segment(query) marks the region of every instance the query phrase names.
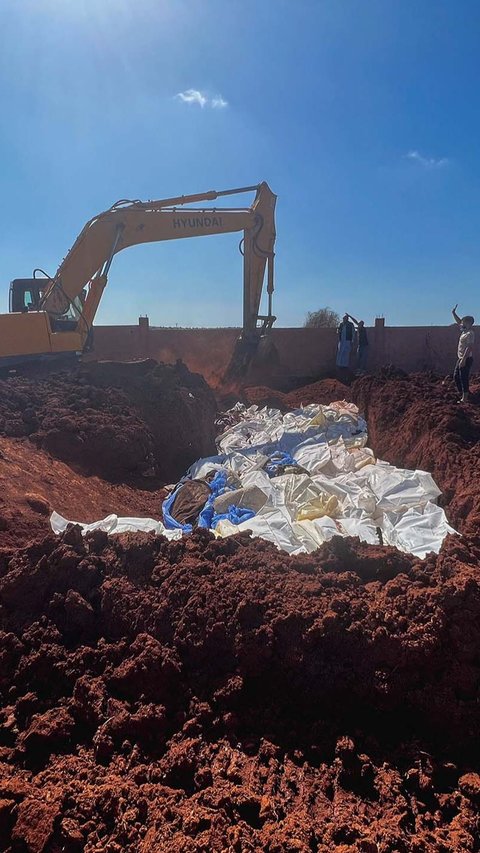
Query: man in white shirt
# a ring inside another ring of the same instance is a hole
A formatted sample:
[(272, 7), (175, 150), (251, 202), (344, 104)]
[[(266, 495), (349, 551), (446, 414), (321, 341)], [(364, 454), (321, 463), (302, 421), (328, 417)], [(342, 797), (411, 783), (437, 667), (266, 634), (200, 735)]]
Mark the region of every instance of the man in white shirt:
[(456, 312), (457, 305), (451, 310), (455, 321), (461, 330), (457, 351), (457, 361), (454, 372), (454, 380), (460, 395), (459, 402), (469, 402), (469, 378), (471, 369), (473, 362), (473, 354), (474, 334), (473, 330), (474, 318), (469, 315), (460, 318)]
[(346, 312), (337, 330), (338, 340), (336, 363), (336, 367), (344, 369), (348, 368), (350, 363), (350, 355), (354, 337), (354, 325), (350, 320), (349, 316)]

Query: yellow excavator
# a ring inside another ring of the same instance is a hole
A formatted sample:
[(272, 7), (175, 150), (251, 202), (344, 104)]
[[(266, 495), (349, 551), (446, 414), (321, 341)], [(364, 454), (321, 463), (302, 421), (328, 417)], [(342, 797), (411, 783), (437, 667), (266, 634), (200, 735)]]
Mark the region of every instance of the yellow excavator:
[[(275, 206), (276, 198), (265, 181), (258, 185), (146, 202), (122, 200), (87, 223), (52, 278), (40, 269), (34, 270), (32, 279), (14, 279), (10, 285), (9, 314), (0, 315), (0, 365), (7, 366), (44, 357), (79, 355), (93, 349), (93, 324), (114, 255), (127, 247), (143, 243), (233, 232), (244, 232), (239, 246), (244, 258), (243, 289), (243, 329), (227, 372), (230, 378), (245, 371), (261, 343), (266, 339), (275, 319), (272, 313), (272, 298), (274, 287)], [(202, 202), (212, 202), (218, 198), (248, 192), (256, 192), (251, 206), (243, 208), (202, 206)], [(267, 275), (268, 310), (266, 315), (259, 314), (265, 271)]]

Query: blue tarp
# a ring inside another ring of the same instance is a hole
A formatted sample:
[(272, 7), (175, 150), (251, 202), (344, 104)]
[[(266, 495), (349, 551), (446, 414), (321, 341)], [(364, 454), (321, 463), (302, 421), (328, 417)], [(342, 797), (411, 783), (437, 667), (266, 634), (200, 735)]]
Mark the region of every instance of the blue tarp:
[(223, 470), (218, 470), (209, 484), (211, 491), (211, 493), (204, 507), (199, 515), (198, 523), (198, 527), (203, 528), (211, 528), (214, 514), (214, 509), (213, 505), (216, 498), (226, 490), (227, 472)]
[(268, 476), (271, 478), (276, 476), (280, 466), (290, 465), (297, 466), (298, 464), (294, 458), (292, 457), (290, 453), (283, 451), (278, 451), (271, 454), (269, 461), (265, 464), (264, 469)]
[(227, 512), (214, 515), (210, 526), (214, 529), (219, 522), (226, 519), (237, 525), (254, 517), (256, 513), (250, 508), (239, 507), (235, 505), (230, 505)]

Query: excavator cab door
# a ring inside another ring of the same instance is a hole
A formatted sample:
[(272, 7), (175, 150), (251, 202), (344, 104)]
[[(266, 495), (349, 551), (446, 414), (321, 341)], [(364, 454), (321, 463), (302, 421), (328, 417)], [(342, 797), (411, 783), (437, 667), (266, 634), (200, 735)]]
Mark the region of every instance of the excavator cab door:
[(26, 313), (30, 311), (38, 311), (41, 295), (41, 280), (32, 278), (30, 279), (15, 279), (10, 283), (9, 306), (10, 313)]

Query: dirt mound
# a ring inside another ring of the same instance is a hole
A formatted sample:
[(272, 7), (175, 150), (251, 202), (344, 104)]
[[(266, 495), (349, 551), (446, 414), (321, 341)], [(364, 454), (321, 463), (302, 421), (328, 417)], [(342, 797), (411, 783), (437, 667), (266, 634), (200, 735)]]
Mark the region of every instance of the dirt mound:
[(431, 375), (420, 374), (399, 378), (366, 377), (355, 382), (352, 387), (353, 399), (365, 413), (368, 421), (369, 444), (379, 456), (396, 465), (409, 468), (421, 468), (432, 473), (443, 493), (440, 503), (447, 509), (449, 520), (462, 531), (476, 533), (480, 519), (480, 413), (477, 404), (459, 405), (456, 401), (457, 395), (450, 380), (442, 380)]
[(267, 543), (240, 537), (222, 541), (203, 531), (174, 544), (147, 535), (110, 540), (100, 533), (83, 540), (76, 530), (3, 558), (0, 567), (0, 611), (2, 623), (0, 794), (3, 849), (120, 851), (233, 850), (351, 851), (476, 850), (480, 777), (471, 768), (478, 757), (480, 606), (480, 583), (475, 566), (480, 557), (480, 538), (463, 543), (451, 538), (440, 556), (420, 563), (394, 551), (336, 539), (312, 556), (290, 558)]
[(257, 405), (261, 407), (266, 406), (279, 409), (283, 411), (287, 409), (286, 394), (280, 391), (268, 388), (267, 386), (247, 386), (241, 390), (240, 395), (243, 401), (248, 405)]
[(143, 488), (135, 488), (122, 484), (112, 484), (94, 476), (85, 477), (75, 472), (64, 463), (49, 456), (46, 452), (36, 449), (31, 442), (5, 438), (0, 438), (0, 548), (16, 546), (21, 547), (38, 535), (42, 538), (51, 531), (49, 519), (51, 511), (55, 510), (67, 518), (91, 523), (112, 513), (119, 515), (160, 518), (161, 507), (166, 492), (149, 479), (143, 481)]
[(286, 396), (286, 404), (288, 408), (294, 408), (312, 403), (314, 403), (326, 405), (336, 400), (345, 400), (349, 401), (351, 397), (350, 387), (336, 379), (324, 379), (301, 388), (290, 391)]
[(242, 387), (240, 396), (246, 404), (256, 404), (260, 406), (270, 406), (284, 411), (312, 403), (323, 404), (328, 404), (336, 400), (351, 400), (351, 394), (350, 387), (335, 379), (324, 379), (305, 386), (284, 392), (263, 386), (252, 386)]
[(33, 378), (16, 377), (0, 382), (0, 434), (12, 437), (29, 437), (37, 446), (84, 474), (95, 474), (112, 481), (120, 481), (137, 476), (153, 466), (158, 477), (166, 481), (176, 480), (195, 459), (214, 452), (214, 421), (216, 406), (214, 395), (200, 376), (191, 373), (180, 363), (173, 366), (148, 361), (128, 364), (103, 363), (86, 365), (76, 369)]

